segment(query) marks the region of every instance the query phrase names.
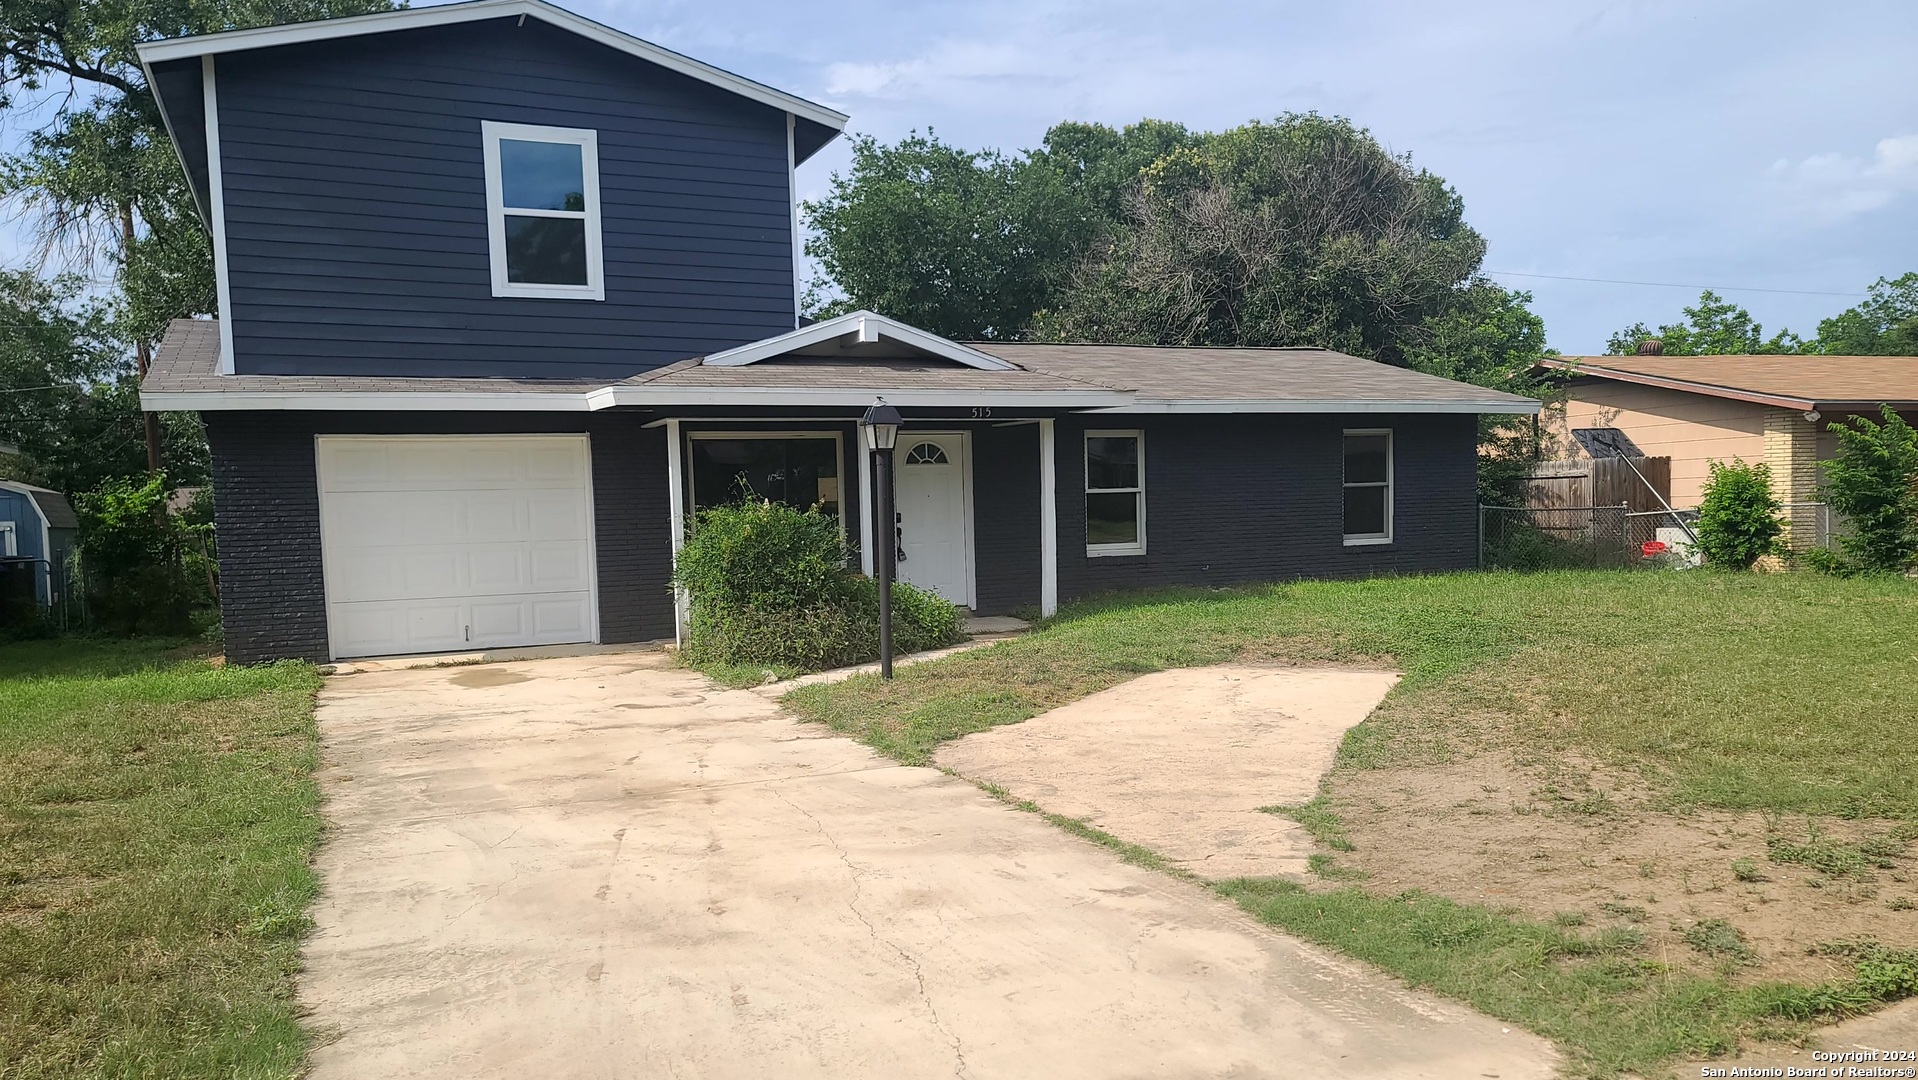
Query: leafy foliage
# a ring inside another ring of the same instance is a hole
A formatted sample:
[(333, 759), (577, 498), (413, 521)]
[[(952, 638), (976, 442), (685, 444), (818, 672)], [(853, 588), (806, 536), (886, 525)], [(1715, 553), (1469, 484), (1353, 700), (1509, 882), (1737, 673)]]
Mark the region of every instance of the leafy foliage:
[(181, 634), (190, 631), (192, 610), (207, 599), (201, 577), (194, 566), (188, 527), (167, 511), (167, 491), (161, 476), (153, 475), (139, 481), (117, 476), (78, 498), (76, 508), (80, 524), (78, 544), (89, 612), (102, 629), (114, 634)]
[(1422, 321), (1447, 309), (1483, 259), (1484, 240), (1463, 221), (1463, 202), (1441, 179), (1384, 150), (1369, 133), (1344, 119), (1291, 113), (1270, 123), (1254, 122), (1178, 147), (1146, 167), (1124, 208), (1123, 225), (1095, 246), (1056, 306), (1037, 321), (1040, 337), (1176, 345), (1318, 345), (1363, 355), (1399, 358)]
[(1613, 354), (1633, 354), (1645, 340), (1656, 338), (1662, 343), (1663, 355), (1745, 355), (1798, 353), (1808, 351), (1805, 341), (1788, 330), (1782, 330), (1767, 339), (1762, 328), (1745, 308), (1722, 298), (1710, 290), (1704, 290), (1696, 306), (1684, 308), (1685, 321), (1663, 325), (1654, 332), (1638, 322), (1612, 335), (1608, 341), (1607, 352)]
[(1709, 476), (1700, 502), (1697, 528), (1698, 545), (1709, 564), (1731, 569), (1749, 570), (1760, 557), (1776, 552), (1783, 526), (1779, 516), (1781, 505), (1772, 489), (1769, 466), (1753, 463), (1709, 461)]
[(1849, 532), (1840, 539), (1845, 555), (1865, 570), (1902, 571), (1918, 559), (1918, 434), (1890, 405), (1882, 406), (1883, 424), (1859, 415), (1830, 426), (1838, 439), (1838, 457), (1824, 463), (1827, 501), (1849, 523)]
[[(0, 272), (0, 439), (22, 449), (15, 477), (69, 492), (89, 491), (110, 477), (143, 474), (146, 462), (137, 387), (105, 301), (83, 298), (83, 283), (71, 276), (43, 279), (26, 272)], [(162, 438), (173, 483), (201, 484), (207, 475), (207, 457), (197, 419), (188, 414), (169, 414), (162, 419)]]
[(815, 234), (807, 243), (807, 253), (818, 259), (840, 294), (831, 298), (823, 281), (811, 286), (808, 305), (822, 318), (864, 307), (961, 340), (1011, 337), (1024, 327), (1096, 225), (1093, 215), (1059, 172), (1031, 158), (1009, 158), (996, 151), (966, 151), (947, 145), (928, 132), (886, 147), (867, 135), (853, 140), (851, 173), (832, 177), (830, 195), (804, 206)]
[(1871, 286), (1866, 301), (1818, 324), (1817, 351), (1837, 355), (1881, 355), (1918, 356), (1918, 272), (1909, 272), (1895, 279), (1881, 278)]
[[(785, 668), (822, 669), (870, 660), (878, 655), (878, 598), (876, 582), (847, 571), (848, 554), (838, 521), (815, 508), (803, 511), (762, 499), (700, 511), (694, 532), (677, 557), (674, 581), (691, 596), (690, 638), (685, 647), (686, 658), (698, 666), (762, 665)], [(945, 600), (899, 582), (894, 588), (893, 611), (896, 650), (910, 653), (951, 643), (961, 638), (958, 610)]]

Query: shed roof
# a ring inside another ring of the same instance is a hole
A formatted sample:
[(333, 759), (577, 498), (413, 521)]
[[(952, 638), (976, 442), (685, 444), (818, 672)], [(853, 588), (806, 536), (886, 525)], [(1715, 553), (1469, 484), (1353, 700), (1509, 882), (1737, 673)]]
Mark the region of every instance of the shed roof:
[(77, 516), (65, 495), (55, 490), (15, 481), (0, 481), (0, 487), (24, 493), (32, 500), (48, 527), (54, 529), (73, 529), (78, 527)]
[(1902, 408), (1918, 406), (1918, 357), (1817, 355), (1568, 356), (1545, 360), (1545, 366), (1579, 376), (1608, 379), (1793, 409), (1874, 408), (1883, 402)]

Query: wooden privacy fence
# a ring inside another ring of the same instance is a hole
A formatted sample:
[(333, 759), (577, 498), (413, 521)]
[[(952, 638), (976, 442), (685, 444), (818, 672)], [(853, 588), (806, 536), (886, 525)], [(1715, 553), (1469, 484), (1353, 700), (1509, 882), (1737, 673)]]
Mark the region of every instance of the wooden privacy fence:
[(1670, 499), (1671, 459), (1667, 457), (1549, 460), (1535, 464), (1527, 476), (1525, 506), (1541, 510), (1624, 506), (1627, 512), (1647, 512), (1665, 509), (1661, 501)]

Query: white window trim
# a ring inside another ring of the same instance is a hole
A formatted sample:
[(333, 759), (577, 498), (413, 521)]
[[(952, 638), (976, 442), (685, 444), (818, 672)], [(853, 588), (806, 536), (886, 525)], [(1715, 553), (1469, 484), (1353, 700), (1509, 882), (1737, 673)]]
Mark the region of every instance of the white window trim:
[[(1088, 538), (1086, 552), (1088, 557), (1134, 556), (1146, 554), (1147, 544), (1146, 505), (1146, 453), (1144, 431), (1140, 429), (1091, 429), (1084, 432), (1082, 443), (1082, 485), (1085, 495), (1104, 493), (1135, 494), (1138, 530), (1137, 539), (1134, 543), (1110, 544), (1092, 544)], [(1137, 486), (1130, 488), (1091, 488), (1090, 481), (1089, 444), (1093, 438), (1135, 438), (1137, 445)]]
[[(1385, 545), (1393, 543), (1395, 491), (1395, 441), (1392, 428), (1370, 428), (1366, 429), (1346, 429), (1342, 432), (1341, 447), (1341, 510), (1343, 531), (1343, 491), (1349, 487), (1383, 487), (1385, 491), (1384, 516), (1384, 532), (1380, 534), (1346, 534), (1343, 539), (1344, 546), (1362, 546)], [(1382, 484), (1378, 482), (1347, 483), (1344, 479), (1344, 438), (1351, 436), (1373, 436), (1384, 435), (1387, 441), (1386, 458), (1386, 479)]]
[[(605, 300), (602, 232), (602, 211), (597, 154), (597, 134), (595, 130), (481, 121), (492, 287), (494, 297)], [(571, 211), (511, 208), (512, 215), (585, 220), (587, 283), (583, 286), (509, 282), (506, 255), (505, 219), (509, 210), (504, 205), (499, 144), (502, 139), (580, 145), (586, 208), (583, 214)]]
[(11, 557), (18, 557), (16, 523), (12, 521), (0, 521), (0, 556)]

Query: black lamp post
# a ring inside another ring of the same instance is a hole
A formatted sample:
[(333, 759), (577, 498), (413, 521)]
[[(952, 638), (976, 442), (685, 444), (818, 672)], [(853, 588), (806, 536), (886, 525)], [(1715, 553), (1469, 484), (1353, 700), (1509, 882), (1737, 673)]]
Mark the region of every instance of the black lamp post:
[(890, 680), (893, 675), (892, 612), (892, 585), (896, 564), (892, 469), (893, 454), (902, 420), (900, 413), (881, 398), (864, 413), (859, 425), (867, 430), (871, 449), (874, 481), (874, 566), (879, 598), (880, 667), (881, 679)]

